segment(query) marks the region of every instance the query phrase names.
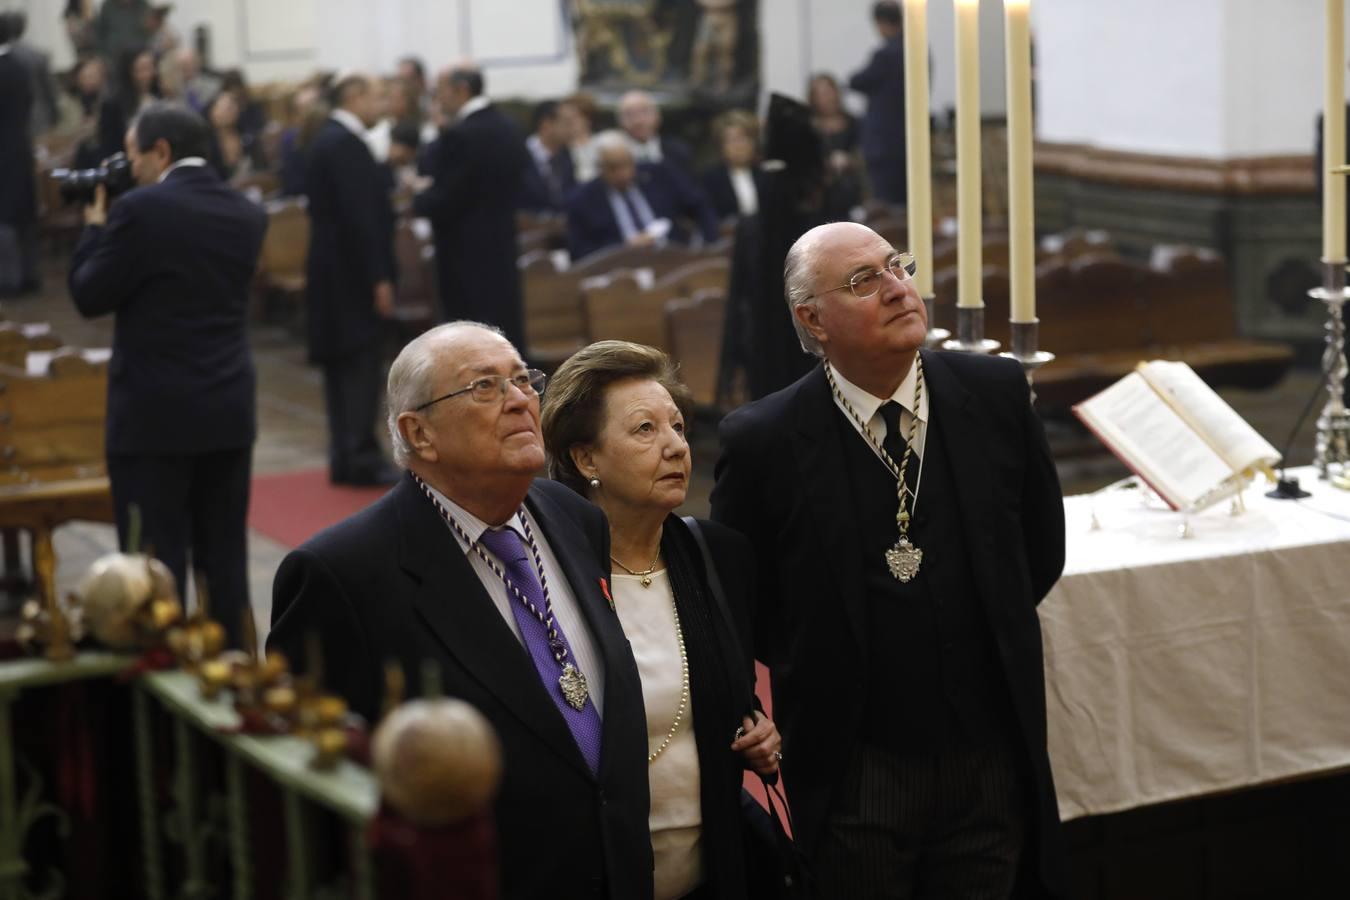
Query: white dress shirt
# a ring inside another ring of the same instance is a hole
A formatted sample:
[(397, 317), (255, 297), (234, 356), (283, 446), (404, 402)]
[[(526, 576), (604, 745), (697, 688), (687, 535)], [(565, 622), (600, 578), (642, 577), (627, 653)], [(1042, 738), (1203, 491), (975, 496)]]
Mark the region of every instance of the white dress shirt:
[(467, 101), (457, 112), (455, 118), (457, 122), (462, 121), (470, 115), (489, 106), (491, 102), (489, 98), (484, 95), (478, 95)]
[(750, 169), (742, 167), (728, 170), (731, 184), (736, 197), (740, 214), (746, 216), (755, 214), (757, 210), (757, 189)]
[(207, 165), (207, 161), (203, 157), (192, 156), (175, 161), (162, 172), (157, 181), (162, 183), (168, 176), (172, 172), (180, 168), (186, 168), (201, 167)]
[[(654, 857), (654, 900), (673, 900), (692, 892), (703, 880), (701, 845), (701, 780), (690, 697), (679, 728), (659, 757), (648, 765), (650, 800), (649, 828)], [(669, 734), (677, 712), (683, 685), (683, 672), (674, 615), (674, 596), (667, 569), (652, 574), (650, 587), (641, 586), (641, 577), (616, 573), (612, 576), (612, 594), (616, 611), (631, 646), (640, 677), (647, 722), (648, 752), (655, 752)]]
[[(901, 439), (906, 440), (913, 418), (914, 392), (917, 379), (917, 360), (891, 397), (878, 398), (849, 381), (837, 368), (833, 368), (834, 377), (840, 393), (866, 425), (878, 444), (884, 441), (887, 429), (880, 412), (881, 405), (890, 400), (894, 400), (904, 408), (900, 416)], [(930, 420), (928, 392), (926, 388), (920, 399), (918, 414), (919, 422), (915, 439), (914, 454), (921, 459), (926, 442), (927, 427)], [(834, 401), (852, 428), (861, 435), (858, 424), (836, 396)], [(901, 460), (896, 459), (894, 464), (899, 465)]]
[[(576, 665), (585, 677), (589, 694), (599, 715), (603, 718), (605, 673), (604, 662), (595, 645), (588, 622), (578, 603), (568, 580), (538, 523), (523, 505), (520, 513), (508, 520), (503, 527), (513, 527), (525, 544), (521, 515), (528, 522), (539, 552), (555, 619), (564, 633)], [(508, 592), (502, 580), (484, 560), (446, 523), (511, 632), (524, 645), (524, 638), (511, 606), (521, 602)], [(475, 543), (490, 526), (429, 485), (432, 493)], [(581, 587), (601, 591), (599, 583)], [(447, 598), (445, 602), (462, 602), (462, 598)]]
[(377, 149), (378, 140), (373, 140), (370, 131), (356, 115), (347, 110), (335, 108), (329, 116), (364, 142), (374, 158), (378, 160)]

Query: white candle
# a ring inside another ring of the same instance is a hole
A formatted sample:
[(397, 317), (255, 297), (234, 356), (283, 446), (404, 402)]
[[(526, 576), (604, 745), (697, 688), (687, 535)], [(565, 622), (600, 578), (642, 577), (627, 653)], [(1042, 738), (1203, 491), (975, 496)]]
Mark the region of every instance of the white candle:
[(907, 207), (909, 248), (917, 263), (916, 288), (922, 297), (933, 296), (933, 273), (929, 73), (926, 16), (927, 0), (904, 0), (904, 23), (906, 106), (906, 129), (908, 196)]
[(1346, 164), (1346, 144), (1344, 65), (1344, 15), (1343, 0), (1326, 0), (1324, 109), (1322, 139), (1323, 173), (1323, 259), (1343, 262), (1346, 258), (1346, 176), (1330, 174), (1329, 170)]
[(1031, 57), (1028, 0), (1005, 0), (1006, 68), (1009, 212), (1010, 292), (1010, 320), (1015, 323), (1032, 323), (1036, 321), (1035, 304), (1035, 251), (1033, 165), (1033, 130), (1031, 87)]
[(956, 121), (957, 165), (958, 266), (958, 308), (980, 308), (984, 306), (982, 295), (981, 170), (978, 39), (979, 0), (955, 0), (957, 84)]

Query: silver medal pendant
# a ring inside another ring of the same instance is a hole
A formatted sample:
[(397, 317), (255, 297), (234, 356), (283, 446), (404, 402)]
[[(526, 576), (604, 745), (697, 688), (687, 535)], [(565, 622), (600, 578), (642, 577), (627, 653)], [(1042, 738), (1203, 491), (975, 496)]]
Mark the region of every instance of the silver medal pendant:
[(559, 684), (563, 695), (568, 704), (578, 711), (583, 710), (588, 697), (587, 683), (584, 675), (571, 664), (564, 664), (563, 672), (559, 678)]
[(895, 546), (885, 552), (886, 561), (891, 574), (902, 583), (907, 583), (914, 578), (918, 571), (922, 560), (923, 551), (912, 545), (906, 535), (901, 535)]

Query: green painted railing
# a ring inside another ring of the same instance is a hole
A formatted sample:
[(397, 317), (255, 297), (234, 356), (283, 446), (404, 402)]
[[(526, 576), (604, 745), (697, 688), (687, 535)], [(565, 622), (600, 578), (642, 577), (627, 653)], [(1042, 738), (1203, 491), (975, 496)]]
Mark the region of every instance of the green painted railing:
[[(285, 879), (284, 897), (300, 900), (346, 897), (374, 900), (373, 866), (363, 833), (378, 804), (378, 790), (370, 770), (344, 760), (325, 772), (311, 768), (312, 746), (297, 737), (234, 735), (240, 721), (227, 690), (214, 700), (202, 699), (195, 678), (180, 671), (145, 674), (130, 683), (132, 719), (125, 738), (134, 743), (137, 809), (115, 810), (112, 814), (127, 822), (139, 822), (144, 897), (151, 899), (224, 897), (221, 885), (228, 884), (235, 900), (250, 898), (257, 879)], [(38, 900), (26, 886), (30, 869), (23, 856), (25, 838), (37, 821), (50, 816), (61, 822), (65, 814), (45, 798), (38, 767), (18, 758), (11, 710), (24, 691), (111, 676), (126, 669), (131, 659), (110, 654), (85, 653), (68, 663), (27, 660), (0, 663), (0, 900)], [(263, 871), (249, 817), (251, 770), (278, 793), (285, 846), (284, 872)], [(47, 872), (41, 898), (64, 896), (64, 881), (80, 874)], [(166, 783), (173, 803), (165, 805), (159, 787)]]

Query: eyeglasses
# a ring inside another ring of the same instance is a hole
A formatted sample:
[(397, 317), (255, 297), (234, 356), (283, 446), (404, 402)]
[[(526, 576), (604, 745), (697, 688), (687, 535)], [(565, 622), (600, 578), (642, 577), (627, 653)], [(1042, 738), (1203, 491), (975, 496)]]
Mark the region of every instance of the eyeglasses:
[(888, 271), (900, 281), (906, 281), (916, 273), (917, 265), (914, 256), (906, 251), (891, 257), (887, 262), (885, 268), (872, 271), (857, 272), (846, 284), (824, 290), (805, 299), (811, 299), (824, 294), (849, 288), (857, 299), (867, 299), (878, 293), (882, 286), (884, 274)]
[(500, 402), (506, 395), (510, 386), (527, 395), (537, 395), (541, 393), (546, 381), (545, 373), (536, 369), (527, 369), (511, 376), (493, 375), (480, 377), (465, 387), (443, 395), (413, 408), (412, 412), (419, 412), (434, 404), (470, 392), (474, 401), (480, 403)]

